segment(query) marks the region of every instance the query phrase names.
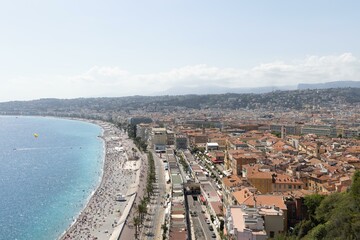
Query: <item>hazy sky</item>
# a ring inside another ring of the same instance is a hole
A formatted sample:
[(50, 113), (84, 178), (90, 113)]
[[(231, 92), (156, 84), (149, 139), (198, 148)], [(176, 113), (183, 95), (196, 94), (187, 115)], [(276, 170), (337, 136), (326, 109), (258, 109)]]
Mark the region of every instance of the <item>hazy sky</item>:
[(98, 96), (122, 96), (138, 94), (150, 94), (179, 86), (201, 86), (214, 85), (230, 87), (245, 87), (293, 85), (302, 82), (323, 82), (337, 80), (360, 80), (360, 1), (302, 0), (295, 1), (285, 0), (281, 1), (201, 0), (147, 0), (140, 1), (44, 0), (13, 0), (0, 2), (0, 101), (30, 99), (49, 97), (66, 98)]

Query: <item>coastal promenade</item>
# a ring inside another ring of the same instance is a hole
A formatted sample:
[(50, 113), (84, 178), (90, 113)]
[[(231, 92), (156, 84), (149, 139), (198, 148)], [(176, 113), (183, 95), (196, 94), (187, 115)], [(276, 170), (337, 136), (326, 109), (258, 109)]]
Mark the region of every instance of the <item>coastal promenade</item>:
[(165, 179), (165, 172), (164, 168), (163, 161), (155, 151), (151, 150), (153, 154), (156, 171), (156, 183), (154, 184), (155, 194), (151, 198), (148, 217), (145, 222), (140, 235), (140, 239), (143, 240), (162, 239), (162, 225), (165, 219), (165, 210), (164, 206), (166, 193), (171, 192), (167, 189)]
[[(102, 177), (101, 182), (84, 209), (65, 233), (60, 238), (61, 240), (70, 239), (118, 239), (120, 234), (127, 236), (123, 239), (132, 239), (134, 235), (131, 229), (127, 223), (134, 213), (133, 205), (137, 204), (144, 191), (140, 191), (143, 186), (143, 175), (147, 173), (144, 169), (144, 164), (140, 164), (147, 157), (140, 154), (134, 155), (133, 149), (136, 148), (128, 137), (113, 125), (108, 123), (97, 121), (90, 121), (102, 127), (104, 131), (102, 137), (105, 142), (105, 157)], [(120, 194), (123, 195), (126, 201), (116, 201), (116, 196)]]
[[(110, 239), (113, 240), (118, 239), (122, 240), (135, 239), (135, 228), (133, 224), (133, 220), (136, 215), (137, 217), (136, 207), (141, 201), (144, 197), (146, 193), (145, 191), (146, 189), (146, 183), (148, 168), (147, 158), (146, 154), (138, 153), (142, 163), (138, 172), (139, 176), (137, 178), (137, 188), (132, 191), (136, 191), (136, 195), (133, 199), (132, 204), (133, 207), (129, 208), (129, 212), (126, 214), (128, 214), (122, 227), (122, 231), (120, 231), (120, 236), (117, 238), (114, 237), (118, 236), (117, 233)], [(129, 142), (130, 146), (131, 146), (130, 149), (136, 146), (131, 142)], [(131, 188), (128, 190), (131, 191)]]

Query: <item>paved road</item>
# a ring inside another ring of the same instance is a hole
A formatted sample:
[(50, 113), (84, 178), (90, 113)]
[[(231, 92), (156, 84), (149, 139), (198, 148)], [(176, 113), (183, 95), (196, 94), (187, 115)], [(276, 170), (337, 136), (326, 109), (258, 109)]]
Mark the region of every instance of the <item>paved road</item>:
[[(210, 231), (209, 228), (210, 224), (207, 224), (205, 220), (205, 216), (210, 214), (206, 213), (204, 215), (201, 211), (202, 207), (200, 203), (196, 201), (193, 201), (193, 199), (190, 195), (187, 199), (188, 200), (189, 210), (191, 211), (195, 211), (197, 212), (197, 216), (192, 216), (192, 221), (194, 234), (196, 239), (214, 239), (216, 238), (212, 238), (212, 234), (214, 233), (218, 235), (213, 224), (212, 225), (214, 229), (214, 231)], [(213, 178), (207, 177), (207, 180), (211, 183), (213, 187), (217, 190), (216, 182)], [(194, 159), (192, 155), (188, 152), (184, 152), (185, 155), (187, 160), (190, 158), (190, 159)], [(211, 169), (211, 170), (216, 176), (220, 176), (219, 175), (216, 170)], [(197, 161), (197, 162), (200, 166), (204, 166), (203, 162), (201, 161)], [(183, 174), (184, 174), (182, 170), (181, 172)]]
[(198, 215), (203, 214), (195, 207), (193, 198), (190, 194), (189, 196), (188, 194), (187, 199), (189, 207), (189, 211), (193, 212), (196, 211), (197, 213), (197, 215), (195, 216), (190, 216), (192, 224), (192, 228), (194, 239), (202, 239), (207, 240), (204, 233), (203, 227), (199, 219)]
[(161, 203), (164, 203), (164, 197), (166, 193), (166, 187), (164, 169), (162, 161), (156, 153), (152, 151), (154, 157), (156, 176), (156, 182), (154, 185), (154, 196), (152, 197), (148, 216), (144, 224), (145, 225), (141, 234), (140, 239), (162, 239), (162, 231), (161, 227), (164, 221), (165, 209)]
[[(215, 234), (215, 228), (213, 224), (210, 224), (206, 223), (205, 219), (205, 215), (203, 214), (199, 214), (199, 219), (203, 228), (204, 228), (205, 233), (208, 239), (216, 239), (211, 237), (214, 232)], [(195, 205), (197, 209), (202, 209), (202, 207), (199, 202), (195, 202)], [(209, 226), (212, 225), (214, 230), (214, 231), (210, 231)]]

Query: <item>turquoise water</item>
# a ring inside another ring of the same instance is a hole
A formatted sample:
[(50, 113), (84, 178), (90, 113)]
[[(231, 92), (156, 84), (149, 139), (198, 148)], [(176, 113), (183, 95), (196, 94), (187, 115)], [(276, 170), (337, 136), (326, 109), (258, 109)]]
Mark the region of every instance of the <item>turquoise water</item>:
[[(61, 119), (38, 117), (28, 117), (0, 116), (0, 239), (8, 240), (13, 239), (56, 239), (66, 230), (73, 221), (74, 217), (83, 209), (90, 195), (99, 183), (104, 159), (104, 143), (98, 136), (102, 134), (102, 130), (99, 126), (83, 122)], [(39, 137), (34, 137), (34, 133), (38, 133)]]

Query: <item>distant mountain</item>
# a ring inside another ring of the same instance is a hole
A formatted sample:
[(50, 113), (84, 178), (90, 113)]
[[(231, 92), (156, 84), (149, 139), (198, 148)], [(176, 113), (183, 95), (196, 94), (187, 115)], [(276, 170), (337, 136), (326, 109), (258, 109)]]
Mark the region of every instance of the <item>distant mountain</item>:
[(279, 87), (273, 86), (269, 86), (253, 88), (233, 88), (223, 87), (211, 85), (203, 85), (205, 86), (197, 87), (174, 87), (162, 92), (158, 92), (153, 95), (180, 95), (195, 94), (199, 95), (212, 94), (216, 94), (235, 93), (239, 94), (250, 93), (260, 94), (265, 93), (274, 92), (272, 91), (296, 90), (296, 86), (283, 86)]
[(360, 93), (359, 88), (335, 88), (330, 89), (308, 90), (276, 91), (272, 91), (268, 93), (257, 94), (237, 93), (215, 94), (208, 95), (197, 92), (199, 94), (170, 96), (171, 95), (153, 96), (140, 96), (109, 98), (89, 98), (67, 99), (42, 99), (30, 101), (16, 101), (0, 103), (0, 114), (17, 115), (37, 115), (77, 117), (104, 118), (111, 118), (117, 114), (123, 115), (135, 110), (147, 112), (158, 111), (177, 111), (180, 109), (209, 109), (213, 108), (218, 109), (259, 109), (271, 111), (280, 111), (320, 108), (333, 108), (346, 105), (356, 107), (360, 102)]
[(174, 87), (161, 92), (157, 92), (150, 95), (154, 96), (173, 95), (180, 95), (195, 94), (199, 95), (214, 94), (224, 94), (228, 93), (243, 94), (251, 93), (258, 94), (269, 93), (275, 91), (301, 90), (308, 89), (318, 89), (341, 88), (345, 88), (349, 87), (356, 88), (360, 88), (360, 81), (332, 81), (334, 82), (318, 83), (309, 84), (305, 83), (299, 83), (298, 86), (294, 85), (294, 86), (289, 85), (287, 86), (269, 86), (249, 88), (234, 88), (224, 87), (213, 85), (208, 85), (193, 87)]
[(298, 84), (298, 88), (299, 90), (308, 89), (320, 89), (339, 88), (345, 88), (349, 87), (354, 88), (360, 88), (360, 81), (334, 81), (332, 82), (318, 83), (310, 84), (302, 83)]

